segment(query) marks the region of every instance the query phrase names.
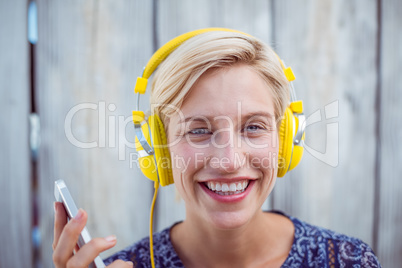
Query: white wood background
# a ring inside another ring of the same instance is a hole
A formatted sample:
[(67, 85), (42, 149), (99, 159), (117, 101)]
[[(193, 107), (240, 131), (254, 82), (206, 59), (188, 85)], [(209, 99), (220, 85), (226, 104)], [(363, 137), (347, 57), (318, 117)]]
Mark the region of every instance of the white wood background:
[[(119, 0), (53, 1), (37, 0), (39, 39), (35, 49), (35, 100), (41, 122), (41, 143), (38, 162), (39, 209), (41, 241), (39, 261), (43, 267), (52, 267), (51, 246), (53, 235), (53, 181), (60, 178), (66, 181), (77, 203), (89, 212), (88, 227), (93, 236), (118, 235), (118, 246), (102, 255), (105, 257), (148, 234), (149, 210), (154, 184), (145, 179), (132, 161), (134, 132), (129, 117), (135, 106), (133, 89), (136, 78), (155, 49), (179, 34), (196, 29), (215, 26), (233, 28), (249, 33), (269, 43), (294, 71), (297, 77), (295, 85), (298, 96), (304, 100), (306, 114), (309, 118), (306, 137), (307, 150), (299, 167), (278, 182), (263, 209), (278, 209), (312, 223), (360, 238), (372, 246), (384, 267), (398, 267), (402, 261), (402, 183), (397, 179), (401, 173), (401, 114), (398, 107), (402, 104), (401, 90), (402, 36), (402, 2), (397, 0), (323, 0), (276, 0), (162, 1)], [(30, 267), (17, 262), (33, 259), (30, 235), (32, 210), (30, 181), (31, 175), (28, 145), (29, 82), (28, 77), (28, 50), (26, 21), (27, 3), (22, 1), (0, 1), (0, 84), (2, 109), (0, 142), (2, 147), (0, 178), (2, 211), (0, 220), (1, 238), (9, 243), (0, 245), (0, 267)], [(174, 186), (162, 187), (157, 201), (155, 227), (160, 230), (184, 218), (184, 203), (176, 198)], [(67, 125), (76, 139), (87, 144), (96, 143), (95, 148), (80, 148), (69, 141), (65, 125), (74, 109), (78, 110)], [(312, 151), (329, 155), (334, 162), (330, 165), (320, 161)], [(148, 99), (143, 98), (140, 106), (146, 111)], [(313, 124), (319, 113), (322, 119)]]
[(1, 150), (0, 159), (0, 241), (4, 241), (0, 245), (0, 267), (25, 267), (26, 262), (31, 263), (33, 254), (31, 250), (31, 218), (32, 214), (31, 195), (31, 171), (28, 138), (29, 138), (28, 121), (30, 109), (30, 92), (28, 74), (28, 52), (26, 15), (27, 9), (26, 3), (22, 1), (11, 2), (0, 1), (0, 105), (1, 109), (0, 122), (0, 146)]

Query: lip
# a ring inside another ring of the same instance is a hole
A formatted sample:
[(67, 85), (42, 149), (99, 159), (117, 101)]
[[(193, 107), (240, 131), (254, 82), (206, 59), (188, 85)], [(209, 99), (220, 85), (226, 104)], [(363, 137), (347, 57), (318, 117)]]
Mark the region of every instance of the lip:
[(257, 178), (252, 177), (248, 176), (238, 176), (240, 177), (222, 178), (218, 178), (220, 177), (205, 180), (197, 181), (200, 183), (217, 182), (230, 183), (238, 181), (247, 180), (251, 182), (252, 181), (256, 180)]
[[(250, 181), (249, 182), (248, 186), (244, 192), (238, 194), (228, 195), (220, 195), (211, 191), (205, 184), (205, 182), (200, 182), (199, 184), (206, 194), (216, 201), (223, 203), (232, 203), (239, 202), (246, 198), (247, 196), (251, 191), (254, 185), (256, 180), (252, 179), (246, 179)], [(217, 179), (215, 180), (208, 180), (211, 181), (228, 182), (239, 181), (236, 179), (237, 180), (232, 179), (228, 180), (223, 179), (219, 180)], [(247, 178), (242, 178), (243, 181)]]

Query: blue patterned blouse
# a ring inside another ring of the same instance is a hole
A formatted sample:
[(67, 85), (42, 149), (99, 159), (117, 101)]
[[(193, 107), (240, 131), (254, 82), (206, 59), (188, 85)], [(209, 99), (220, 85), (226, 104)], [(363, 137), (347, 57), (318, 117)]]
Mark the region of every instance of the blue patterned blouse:
[[(286, 216), (293, 222), (295, 228), (294, 241), (289, 254), (282, 267), (315, 267), (319, 268), (332, 267), (381, 267), (379, 261), (370, 247), (359, 239), (350, 237), (322, 228), (311, 225), (290, 216)], [(180, 259), (174, 249), (170, 239), (170, 227), (154, 235), (154, 245), (155, 267), (184, 267)], [(117, 259), (134, 262), (136, 268), (143, 267), (151, 267), (149, 248), (149, 238), (145, 238), (104, 260), (106, 265)]]

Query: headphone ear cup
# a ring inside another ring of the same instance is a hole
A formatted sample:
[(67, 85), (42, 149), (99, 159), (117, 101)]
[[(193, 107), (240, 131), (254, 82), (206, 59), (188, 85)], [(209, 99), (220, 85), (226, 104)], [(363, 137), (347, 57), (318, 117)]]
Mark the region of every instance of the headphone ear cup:
[(171, 166), (171, 159), (169, 150), (167, 144), (167, 139), (164, 127), (162, 122), (158, 115), (150, 115), (148, 121), (149, 121), (152, 138), (153, 142), (154, 156), (154, 161), (156, 161), (155, 165), (159, 176), (159, 181), (162, 187), (174, 183)]
[(283, 177), (288, 170), (289, 165), (292, 159), (293, 142), (294, 128), (293, 119), (294, 121), (294, 116), (292, 112), (288, 106), (285, 111), (284, 116), (281, 122), (279, 130), (279, 147), (278, 166), (277, 177)]
[[(288, 171), (292, 170), (294, 168), (298, 165), (302, 158), (304, 150), (304, 147), (300, 145), (295, 145), (294, 144), (292, 153), (291, 162)], [(298, 127), (300, 122), (299, 122), (298, 118), (293, 115), (296, 125), (296, 129), (298, 129)], [(303, 142), (305, 139), (305, 135), (303, 132), (303, 135), (301, 139)]]
[[(155, 160), (153, 159), (155, 159), (154, 155), (150, 155), (146, 156), (143, 156), (139, 158), (139, 166), (143, 174), (149, 179), (155, 182), (158, 182), (158, 175), (156, 171)], [(141, 126), (141, 131), (143, 136), (147, 141), (148, 144), (152, 147), (151, 139), (150, 134), (150, 128), (148, 122), (144, 122)], [(144, 149), (139, 141), (137, 136), (136, 135), (135, 142), (135, 148), (137, 152), (145, 151), (144, 150)]]
[[(151, 180), (155, 182), (159, 181), (160, 185), (164, 186), (174, 183), (171, 168), (171, 160), (169, 151), (167, 145), (167, 140), (162, 121), (160, 119), (157, 115), (150, 115), (147, 122), (141, 126), (142, 134), (146, 139), (151, 146), (154, 152), (153, 155), (144, 156), (139, 158), (139, 165), (141, 170), (146, 177)], [(136, 136), (135, 143), (135, 147), (138, 153), (139, 152), (144, 150)]]
[[(154, 155), (147, 155), (149, 156), (144, 156), (139, 158), (139, 166), (143, 174), (149, 179), (155, 182), (158, 182), (158, 177), (156, 172), (156, 168), (154, 159)], [(149, 127), (148, 122), (142, 124), (141, 129), (143, 137), (147, 140), (148, 144), (152, 146), (151, 141)], [(139, 141), (137, 136), (136, 135), (135, 142), (135, 148), (137, 152), (145, 151), (144, 150), (144, 149)]]

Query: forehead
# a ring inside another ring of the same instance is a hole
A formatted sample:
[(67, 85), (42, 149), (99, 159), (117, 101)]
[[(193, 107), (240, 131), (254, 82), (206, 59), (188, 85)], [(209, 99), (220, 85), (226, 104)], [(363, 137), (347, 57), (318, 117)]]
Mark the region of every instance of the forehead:
[(218, 69), (210, 70), (203, 74), (194, 85), (188, 95), (185, 99), (181, 108), (181, 112), (186, 116), (197, 116), (201, 115), (209, 117), (218, 116), (235, 116), (242, 114), (260, 112), (265, 112), (274, 115), (274, 104), (272, 96), (272, 90), (268, 84), (255, 70), (248, 66), (243, 64), (239, 64), (234, 66)]

